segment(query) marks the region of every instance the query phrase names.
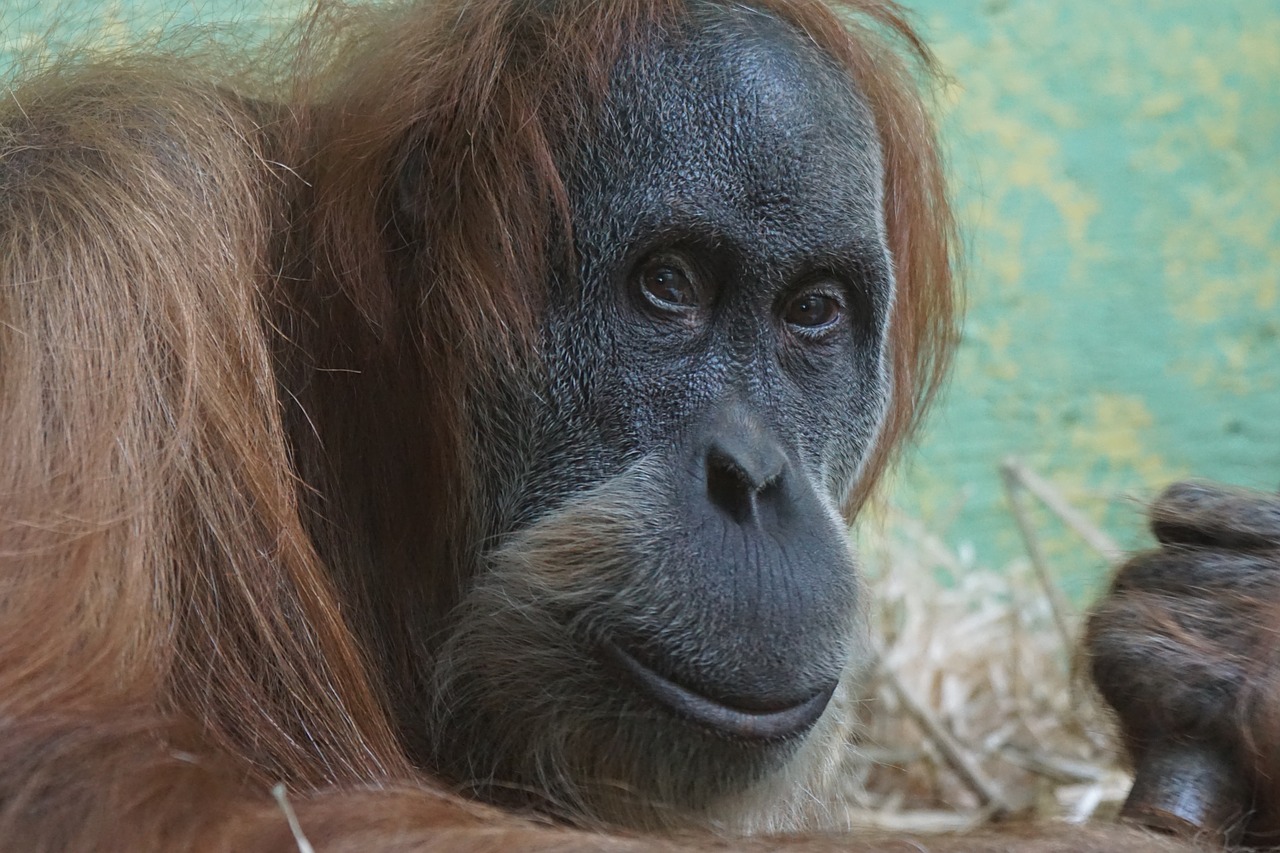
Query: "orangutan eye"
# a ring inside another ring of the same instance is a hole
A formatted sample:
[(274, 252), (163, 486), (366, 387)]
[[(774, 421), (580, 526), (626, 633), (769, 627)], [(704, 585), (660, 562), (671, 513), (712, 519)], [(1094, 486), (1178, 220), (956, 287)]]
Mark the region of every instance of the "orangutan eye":
[(799, 294), (788, 302), (783, 313), (783, 319), (787, 324), (810, 332), (825, 329), (836, 323), (842, 315), (843, 307), (836, 297), (821, 292), (811, 290)]
[(686, 313), (699, 305), (698, 291), (690, 276), (683, 267), (668, 259), (656, 259), (642, 266), (639, 273), (639, 287), (645, 298), (655, 308), (668, 313)]

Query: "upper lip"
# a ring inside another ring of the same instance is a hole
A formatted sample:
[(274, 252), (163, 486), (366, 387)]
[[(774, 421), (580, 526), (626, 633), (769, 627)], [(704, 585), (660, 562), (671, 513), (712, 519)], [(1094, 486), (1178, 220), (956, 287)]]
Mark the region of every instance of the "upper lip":
[(720, 733), (747, 740), (774, 740), (790, 737), (808, 730), (821, 716), (834, 692), (837, 682), (833, 682), (797, 703), (782, 708), (750, 709), (731, 706), (686, 687), (655, 671), (613, 642), (604, 640), (602, 646), (607, 657), (619, 667), (649, 696), (680, 716)]

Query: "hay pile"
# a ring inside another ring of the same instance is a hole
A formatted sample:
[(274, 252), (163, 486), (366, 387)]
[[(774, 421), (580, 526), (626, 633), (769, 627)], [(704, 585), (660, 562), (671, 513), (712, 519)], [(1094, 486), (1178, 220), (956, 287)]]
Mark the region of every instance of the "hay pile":
[(851, 824), (906, 831), (950, 830), (1011, 816), (1079, 822), (1114, 817), (1131, 783), (1114, 748), (1111, 723), (1077, 669), (1082, 613), (1061, 598), (1042, 559), (1025, 511), (1026, 495), (1034, 496), (1108, 558), (1118, 553), (1111, 541), (1067, 507), (1054, 488), (1013, 460), (1002, 467), (1013, 510), (1033, 556), (999, 568), (974, 567), (917, 521), (891, 510), (885, 520), (861, 537), (860, 549), (870, 588), (872, 633), (880, 655), (868, 698), (856, 703), (844, 697), (852, 744), (834, 782)]

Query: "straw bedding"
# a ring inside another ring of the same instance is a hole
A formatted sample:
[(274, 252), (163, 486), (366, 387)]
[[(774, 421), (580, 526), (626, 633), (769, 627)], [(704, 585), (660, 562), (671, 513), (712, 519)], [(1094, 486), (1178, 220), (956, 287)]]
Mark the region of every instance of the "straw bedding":
[(844, 809), (837, 822), (913, 831), (950, 830), (1012, 817), (1082, 822), (1113, 817), (1132, 781), (1114, 747), (1110, 720), (1079, 671), (1077, 648), (1083, 613), (1065, 602), (1041, 567), (1022, 559), (1000, 568), (974, 566), (916, 520), (891, 510), (860, 535), (859, 549), (869, 582), (871, 632), (879, 658), (867, 697), (837, 697), (848, 723), (847, 741), (826, 782)]

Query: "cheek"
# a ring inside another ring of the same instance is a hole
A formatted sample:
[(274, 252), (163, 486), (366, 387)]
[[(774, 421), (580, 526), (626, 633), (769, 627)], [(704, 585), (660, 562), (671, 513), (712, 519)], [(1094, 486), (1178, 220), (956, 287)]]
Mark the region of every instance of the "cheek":
[[(592, 415), (600, 399), (590, 364), (603, 358), (604, 339), (587, 329), (576, 340), (543, 335), (544, 352), (555, 352), (555, 356), (514, 370), (493, 370), (469, 392), (467, 404), (473, 462), (474, 503), (484, 515), (482, 536), (504, 536), (536, 522), (547, 510), (587, 487), (623, 470), (626, 453), (615, 452), (603, 437), (600, 422)], [(584, 337), (593, 351), (585, 351)]]
[(599, 321), (595, 327), (578, 322), (570, 333), (581, 338), (589, 328), (599, 345), (582, 380), (581, 393), (566, 397), (559, 387), (551, 388), (555, 404), (577, 422), (589, 425), (599, 453), (633, 463), (636, 457), (669, 448), (688, 428), (690, 423), (721, 394), (734, 365), (718, 355), (710, 340), (686, 337), (677, 341), (655, 334), (654, 329), (616, 315)]
[(815, 473), (815, 480), (835, 506), (841, 506), (854, 488), (860, 473), (875, 444), (887, 411), (888, 381), (881, 371), (873, 370), (847, 377), (838, 391), (816, 396), (806, 404), (802, 430), (806, 437), (804, 453), (809, 470)]
[(518, 374), (486, 376), (486, 384), (473, 390), (471, 405), (472, 434), (481, 451), (476, 466), (484, 496), (478, 504), (494, 511), (490, 534), (508, 534), (539, 520), (548, 510), (591, 486), (617, 476), (653, 446), (645, 425), (654, 420), (654, 402), (646, 396), (646, 390), (629, 387), (623, 367), (636, 361), (635, 354), (624, 356), (614, 329), (594, 316), (561, 308), (548, 314), (541, 338), (542, 362)]

